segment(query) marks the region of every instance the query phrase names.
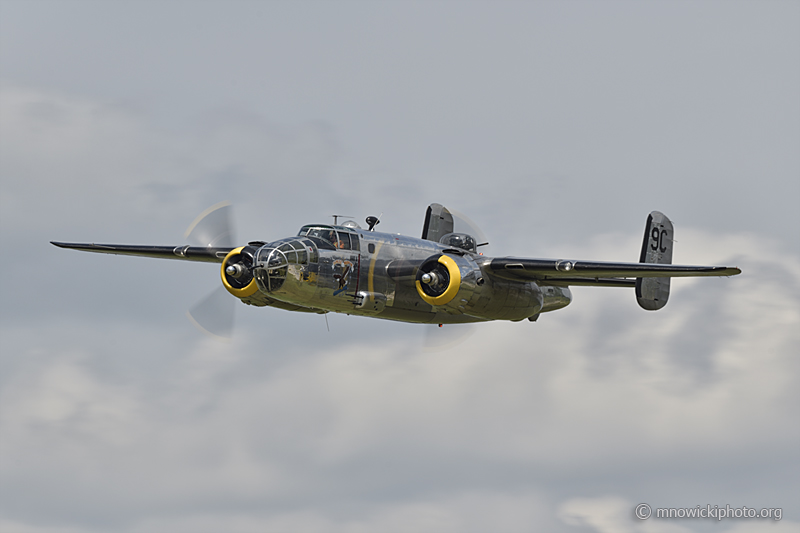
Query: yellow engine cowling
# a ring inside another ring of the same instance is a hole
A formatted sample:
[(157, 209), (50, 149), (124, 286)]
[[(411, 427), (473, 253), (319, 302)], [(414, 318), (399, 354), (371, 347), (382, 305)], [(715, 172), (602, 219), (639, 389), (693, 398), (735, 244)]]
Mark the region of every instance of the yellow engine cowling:
[(433, 306), (441, 306), (448, 305), (460, 307), (469, 300), (473, 293), (480, 275), (480, 270), (474, 262), (462, 256), (437, 254), (428, 258), (419, 266), (416, 277), (415, 284), (419, 296), (427, 303)]
[(251, 296), (257, 292), (258, 288), (252, 273), (253, 257), (254, 250), (250, 246), (236, 248), (230, 251), (223, 260), (220, 271), (222, 282), (227, 291), (234, 296), (241, 299)]

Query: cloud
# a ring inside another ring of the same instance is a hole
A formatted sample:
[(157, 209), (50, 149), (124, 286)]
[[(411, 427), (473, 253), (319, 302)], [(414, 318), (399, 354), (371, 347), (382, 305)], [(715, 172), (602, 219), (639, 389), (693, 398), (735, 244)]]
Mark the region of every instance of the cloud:
[[(440, 70), (441, 54), (418, 54), (400, 33), (462, 53), (485, 17), (454, 18), (445, 8), (421, 35), (389, 18), (394, 36), (388, 50), (402, 69), (319, 14), (312, 33), (284, 21), (307, 13), (269, 19), (300, 48), (260, 46), (257, 59), (214, 43), (214, 51), (228, 64), (247, 64), (238, 77), (258, 93), (252, 100), (204, 95), (196, 79), (168, 88), (174, 69), (153, 67), (153, 53), (138, 56), (147, 72), (119, 62), (108, 37), (102, 49), (138, 83), (153, 72), (169, 72), (151, 83), (181, 94), (148, 108), (129, 86), (104, 99), (4, 82), (0, 92), (0, 229), (8, 258), (2, 263), (3, 319), (0, 325), (0, 530), (45, 533), (199, 531), (576, 531), (688, 531), (698, 523), (635, 522), (631, 510), (637, 501), (680, 506), (727, 501), (786, 510), (783, 522), (724, 524), (729, 531), (795, 530), (797, 490), (797, 348), (800, 343), (800, 270), (790, 216), (798, 157), (788, 147), (797, 136), (795, 76), (759, 104), (749, 97), (783, 68), (780, 43), (749, 32), (733, 17), (720, 26), (718, 9), (703, 14), (722, 36), (679, 49), (659, 39), (632, 49), (630, 28), (648, 27), (614, 16), (588, 33), (571, 18), (535, 17), (552, 38), (565, 39), (566, 56), (526, 43), (531, 17), (513, 17), (520, 31), (504, 32), (510, 57), (491, 38), (477, 45), (490, 76), (469, 55), (447, 57), (448, 69)], [(485, 230), (496, 254), (635, 261), (646, 211), (663, 208), (677, 223), (676, 263), (739, 265), (745, 274), (731, 279), (675, 279), (668, 307), (656, 313), (640, 311), (630, 290), (575, 288), (573, 305), (534, 322), (478, 324), (467, 341), (439, 352), (423, 351), (419, 326), (334, 315), (328, 332), (321, 317), (239, 306), (238, 334), (230, 345), (198, 336), (182, 312), (220, 282), (214, 266), (82, 254), (51, 248), (49, 239), (176, 244), (195, 215), (223, 198), (235, 201), (240, 239), (270, 239), (292, 234), (303, 223), (325, 221), (330, 213), (384, 214), (380, 230), (418, 235), (426, 205), (434, 200), (463, 211)], [(715, 55), (706, 43), (726, 43), (734, 33), (764, 76), (751, 76), (740, 55)], [(702, 71), (679, 95), (661, 82), (685, 83), (653, 55)], [(613, 68), (628, 81), (606, 78), (587, 84), (578, 58), (588, 53), (592, 71)], [(297, 69), (298, 57), (323, 63), (331, 84), (320, 83), (313, 68)], [(170, 122), (152, 110), (182, 107), (190, 118)], [(435, 20), (467, 21), (450, 41)], [(11, 25), (43, 46), (53, 45), (30, 25)], [(275, 52), (288, 77), (258, 62)], [(525, 67), (506, 72), (504, 57), (524, 58)], [(211, 24), (193, 24), (204, 47)], [(361, 59), (390, 77), (360, 71)], [(95, 20), (73, 6), (74, 23)], [(282, 124), (278, 116), (324, 118)], [(756, 21), (773, 21), (776, 12), (760, 10)], [(701, 19), (670, 13), (675, 24)], [(362, 20), (337, 7), (341, 21)], [(339, 53), (318, 55), (320, 46), (333, 46)], [(117, 26), (91, 24), (111, 35)], [(169, 46), (181, 40), (168, 28)]]
[[(541, 523), (583, 524), (601, 531), (639, 531), (614, 520), (629, 515), (635, 490), (653, 493), (641, 479), (663, 476), (673, 465), (700, 483), (687, 497), (709, 500), (718, 487), (702, 479), (722, 475), (735, 485), (750, 477), (748, 469), (735, 466), (757, 456), (765, 472), (779, 472), (794, 456), (799, 438), (794, 423), (797, 331), (797, 262), (755, 236), (729, 236), (720, 245), (718, 236), (685, 229), (680, 240), (688, 256), (724, 263), (735, 257), (745, 274), (732, 279), (677, 280), (669, 306), (655, 314), (639, 310), (630, 291), (577, 288), (574, 304), (535, 323), (482, 323), (466, 343), (442, 352), (425, 353), (411, 336), (412, 326), (336, 316), (336, 342), (322, 329), (304, 331), (246, 326), (231, 345), (175, 333), (154, 325), (99, 330), (91, 318), (41, 323), (31, 330), (2, 329), (4, 351), (18, 354), (3, 381), (0, 414), (2, 470), (7, 522), (27, 527), (73, 527), (124, 531), (201, 530), (228, 523), (230, 531), (271, 530), (339, 531), (394, 530), (481, 531), (522, 531)], [(624, 255), (638, 240), (602, 235), (589, 249), (563, 250), (566, 256)], [(599, 476), (620, 495), (598, 500), (591, 488)], [(310, 319), (285, 313), (286, 324)], [(360, 333), (375, 323), (381, 336)], [(722, 496), (742, 496), (729, 485)]]
[(630, 503), (621, 498), (612, 497), (585, 499), (571, 499), (560, 506), (559, 514), (563, 521), (570, 525), (577, 526), (588, 526), (600, 533), (633, 533), (634, 529), (625, 518), (630, 514)]
[[(713, 524), (715, 526), (721, 526), (716, 520), (686, 519), (673, 519), (669, 520), (659, 519), (652, 516), (648, 519), (640, 520), (634, 517), (633, 510), (637, 505), (623, 498), (611, 496), (592, 498), (574, 498), (563, 503), (559, 508), (559, 516), (566, 523), (573, 526), (585, 526), (598, 533), (688, 533), (698, 526)], [(731, 533), (789, 532), (798, 530), (800, 523), (788, 521), (779, 521), (758, 519), (742, 520), (732, 520), (722, 523), (726, 527), (723, 531)]]

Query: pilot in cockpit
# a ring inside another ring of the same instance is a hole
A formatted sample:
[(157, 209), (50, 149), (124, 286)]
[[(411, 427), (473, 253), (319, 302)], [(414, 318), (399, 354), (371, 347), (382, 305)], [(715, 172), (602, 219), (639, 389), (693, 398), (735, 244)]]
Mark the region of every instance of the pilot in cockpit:
[(327, 234), (327, 239), (335, 248), (339, 248), (339, 242), (337, 238), (336, 232), (332, 230), (330, 230)]

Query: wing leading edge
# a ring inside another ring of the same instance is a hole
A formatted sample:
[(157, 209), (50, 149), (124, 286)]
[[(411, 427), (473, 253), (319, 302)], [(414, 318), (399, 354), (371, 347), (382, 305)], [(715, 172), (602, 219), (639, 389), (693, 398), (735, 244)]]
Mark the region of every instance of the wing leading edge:
[(57, 247), (97, 253), (135, 256), (201, 262), (222, 263), (225, 257), (234, 248), (228, 247), (209, 247), (182, 245), (178, 246), (123, 245), (119, 244), (70, 243), (50, 241)]
[(708, 266), (697, 266), (639, 263), (625, 263), (519, 258), (508, 257), (492, 259), (488, 267), (493, 276), (510, 280), (545, 281), (554, 285), (579, 285), (633, 287), (637, 278), (661, 278), (711, 276), (731, 276), (740, 274), (741, 270), (736, 267)]

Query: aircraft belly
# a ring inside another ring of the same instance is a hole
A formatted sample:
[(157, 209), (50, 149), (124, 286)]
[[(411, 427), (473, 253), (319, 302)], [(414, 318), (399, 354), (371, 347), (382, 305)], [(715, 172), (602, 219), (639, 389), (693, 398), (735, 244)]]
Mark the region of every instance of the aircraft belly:
[(436, 314), (431, 312), (417, 311), (418, 310), (397, 308), (391, 307), (393, 308), (386, 308), (380, 313), (376, 315), (370, 315), (376, 318), (415, 323), (435, 323)]

